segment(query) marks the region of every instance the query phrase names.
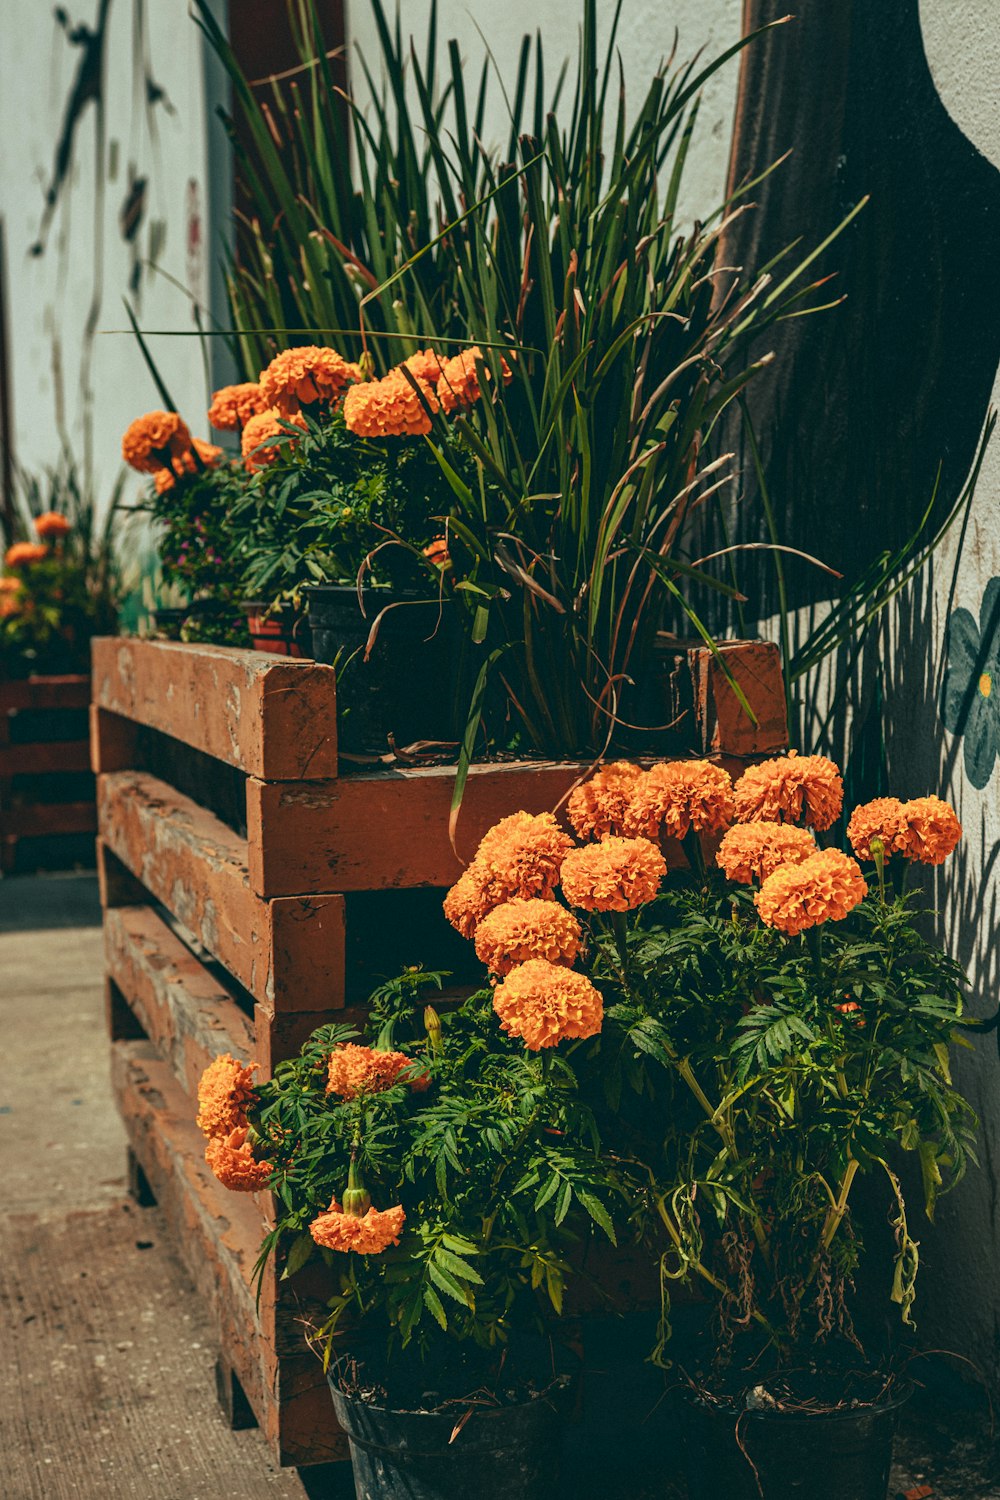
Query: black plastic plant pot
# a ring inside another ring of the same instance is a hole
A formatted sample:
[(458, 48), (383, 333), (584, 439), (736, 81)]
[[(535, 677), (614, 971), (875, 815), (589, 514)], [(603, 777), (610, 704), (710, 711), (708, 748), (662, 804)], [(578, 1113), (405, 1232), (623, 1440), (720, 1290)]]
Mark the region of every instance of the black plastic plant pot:
[(518, 1405), (474, 1408), (467, 1421), (460, 1405), (450, 1412), (399, 1412), (376, 1407), (345, 1394), (331, 1377), (330, 1384), (337, 1418), (349, 1438), (357, 1500), (514, 1500), (550, 1500), (557, 1493), (562, 1421), (556, 1407), (542, 1396)]
[(882, 1403), (813, 1414), (761, 1411), (738, 1412), (710, 1405), (695, 1394), (684, 1394), (684, 1441), (689, 1500), (811, 1500), (886, 1500), (899, 1412), (912, 1394), (912, 1386), (902, 1386), (894, 1397)]
[[(401, 748), (418, 741), (453, 742), (457, 737), (456, 690), (461, 652), (458, 612), (453, 603), (387, 587), (366, 587), (362, 593), (364, 613), (354, 585), (309, 585), (305, 590), (314, 659), (337, 668), (338, 743), (342, 752), (362, 756), (384, 754), (392, 744)], [(378, 631), (366, 658), (371, 629), (378, 618)]]
[(170, 640), (179, 640), (184, 623), (191, 612), (189, 607), (164, 607), (155, 609), (152, 615), (152, 623), (157, 635)]

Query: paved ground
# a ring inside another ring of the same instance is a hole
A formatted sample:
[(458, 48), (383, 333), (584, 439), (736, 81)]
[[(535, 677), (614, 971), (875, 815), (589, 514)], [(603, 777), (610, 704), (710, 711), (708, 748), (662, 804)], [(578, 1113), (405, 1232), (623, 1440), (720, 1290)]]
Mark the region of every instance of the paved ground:
[(0, 1490), (3, 1500), (273, 1500), (304, 1500), (309, 1491), (295, 1472), (278, 1470), (257, 1431), (230, 1432), (214, 1400), (214, 1340), (204, 1311), (171, 1247), (157, 1209), (138, 1209), (127, 1196), (124, 1177), (125, 1139), (110, 1096), (103, 1004), (101, 940), (95, 879), (78, 876), (0, 880), (0, 1158), (4, 1166), (4, 1213), (0, 1220), (0, 1323), (4, 1356), (0, 1363)]
[[(159, 1211), (135, 1207), (124, 1190), (124, 1139), (108, 1086), (96, 881), (83, 875), (0, 880), (0, 1159), (4, 1167), (4, 1210), (0, 1220), (0, 1497), (4, 1500), (335, 1500), (348, 1476), (277, 1470), (257, 1431), (230, 1432), (215, 1403), (212, 1328), (171, 1246)], [(956, 1407), (957, 1386), (946, 1401), (939, 1393), (922, 1398), (905, 1420), (891, 1491), (893, 1497), (929, 1484), (933, 1500), (1000, 1500), (1000, 1457), (980, 1400), (974, 1393)], [(658, 1458), (659, 1477), (653, 1487), (633, 1476), (583, 1475), (572, 1487), (573, 1500), (683, 1500), (683, 1489), (669, 1482), (675, 1451)]]

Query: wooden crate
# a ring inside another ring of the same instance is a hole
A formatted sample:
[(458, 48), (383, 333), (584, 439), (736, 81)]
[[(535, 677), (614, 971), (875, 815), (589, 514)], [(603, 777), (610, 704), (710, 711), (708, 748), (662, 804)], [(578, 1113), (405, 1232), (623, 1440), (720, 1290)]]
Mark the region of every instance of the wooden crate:
[(42, 864), (50, 868), (70, 866), (89, 856), (90, 841), (97, 827), (87, 732), (90, 679), (81, 674), (0, 681), (0, 871), (5, 873)]
[[(177, 1230), (179, 1249), (216, 1312), (224, 1396), (234, 1416), (242, 1391), (282, 1464), (306, 1465), (346, 1457), (319, 1364), (304, 1343), (301, 1319), (320, 1304), (306, 1274), (284, 1284), (269, 1270), (257, 1310), (249, 1283), (267, 1204), (222, 1190), (204, 1163), (204, 1144), (193, 1124), (197, 1080), (210, 1059), (224, 1051), (259, 1062), (264, 1077), (322, 1022), (356, 1015), (377, 978), (413, 962), (475, 972), (473, 952), (445, 924), (439, 902), (490, 825), (513, 810), (543, 811), (556, 805), (587, 768), (579, 763), (515, 762), (475, 766), (470, 775), (454, 852), (447, 834), (453, 767), (373, 769), (343, 774), (337, 759), (335, 677), (331, 667), (262, 653), (179, 643), (102, 639), (94, 642), (91, 745), (98, 786), (98, 858), (105, 918), (109, 1016), (116, 1093), (138, 1169)], [(717, 665), (701, 647), (683, 651), (681, 676), (693, 749), (739, 764), (785, 745), (782, 685), (774, 648), (755, 643), (727, 647), (731, 668), (757, 710), (758, 725), (748, 721)]]

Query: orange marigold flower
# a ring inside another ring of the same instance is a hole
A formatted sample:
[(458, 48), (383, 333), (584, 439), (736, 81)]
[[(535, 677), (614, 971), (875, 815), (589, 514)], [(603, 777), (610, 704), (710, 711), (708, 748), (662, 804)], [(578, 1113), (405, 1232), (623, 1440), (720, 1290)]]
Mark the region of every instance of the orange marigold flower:
[(243, 430), (241, 441), (241, 450), (247, 470), (254, 473), (278, 459), (281, 451), (281, 446), (262, 446), (269, 438), (282, 437), (288, 438), (287, 425), (293, 425), (305, 430), (306, 424), (300, 413), (284, 418), (275, 408), (258, 414), (249, 419)]
[(910, 800), (902, 804), (901, 815), (905, 828), (905, 847), (903, 851), (907, 858), (929, 865), (940, 865), (954, 850), (962, 836), (962, 827), (956, 814), (949, 804), (934, 795)]
[[(445, 360), (441, 366), (437, 382), (437, 393), (443, 410), (449, 413), (457, 407), (471, 406), (480, 398), (481, 394), (476, 361), (487, 362), (480, 346), (473, 346), (452, 358)], [(501, 358), (501, 371), (504, 385), (512, 379), (512, 373), (505, 359)], [(492, 373), (487, 366), (487, 378), (492, 380)]]
[(486, 870), (474, 861), (444, 897), (443, 908), (447, 920), (465, 939), (472, 939), (479, 922), (505, 898), (499, 894), (494, 895), (494, 884)]
[(347, 361), (333, 349), (320, 346), (290, 348), (278, 354), (260, 375), (259, 382), (262, 409), (274, 408), (288, 418), (298, 412), (301, 406), (322, 402), (335, 405), (345, 387), (361, 378), (360, 366)]
[(379, 1254), (391, 1245), (397, 1245), (405, 1222), (405, 1212), (400, 1204), (382, 1212), (370, 1207), (362, 1217), (342, 1211), (339, 1202), (334, 1197), (328, 1211), (311, 1222), (309, 1228), (313, 1240), (320, 1246), (347, 1253), (352, 1251), (361, 1254)]
[(841, 920), (866, 896), (867, 888), (858, 863), (839, 850), (827, 849), (815, 853), (797, 864), (785, 864), (765, 879), (754, 898), (760, 917), (766, 924), (792, 936), (829, 920)]
[(252, 1082), (258, 1063), (244, 1066), (226, 1052), (215, 1058), (203, 1073), (198, 1088), (199, 1111), (197, 1117), (197, 1126), (209, 1137), (227, 1136), (234, 1130), (246, 1124), (246, 1111), (254, 1096)]
[(174, 488), (176, 484), (176, 478), (172, 470), (164, 468), (157, 471), (153, 481), (155, 493), (161, 495), (168, 492)]
[(344, 421), (349, 430), (359, 437), (372, 438), (425, 434), (431, 431), (431, 418), (420, 397), (424, 399), (432, 414), (440, 408), (433, 388), (427, 381), (416, 380), (421, 396), (400, 369), (390, 371), (383, 379), (355, 384), (344, 399)]
[(206, 468), (216, 468), (224, 455), (222, 448), (195, 438), (191, 440), (193, 446), (172, 460), (172, 470), (178, 477), (198, 472), (199, 463)]
[(418, 350), (402, 362), (418, 380), (434, 386), (440, 377), (443, 369), (443, 361), (433, 349)]
[(451, 560), (448, 542), (446, 537), (442, 536), (433, 539), (431, 543), (423, 548), (423, 556), (436, 566), (442, 568), (449, 567)]
[(793, 750), (784, 756), (777, 757), (747, 769), (735, 786), (736, 817), (742, 822), (770, 821), (801, 822), (821, 831), (829, 828), (839, 816), (843, 805), (843, 783), (839, 770), (831, 760), (822, 756), (800, 756)]
[(447, 920), (466, 938), (472, 937), (479, 922), (496, 907), (515, 898), (551, 899), (558, 883), (562, 861), (574, 841), (559, 828), (552, 813), (532, 815), (522, 811), (504, 818), (485, 835), (472, 862), (444, 899), (444, 910)]
[(234, 431), (242, 429), (251, 418), (267, 408), (258, 382), (243, 382), (225, 386), (213, 393), (212, 402), (207, 414), (208, 423), (218, 431)]
[[(403, 1071), (413, 1065), (413, 1060), (401, 1053), (393, 1051), (382, 1051), (351, 1043), (338, 1046), (330, 1055), (326, 1091), (348, 1099), (357, 1097), (363, 1093), (381, 1092), (392, 1087)], [(425, 1088), (429, 1080), (408, 1080), (415, 1089), (422, 1083)]]
[(897, 798), (883, 797), (854, 808), (847, 826), (847, 837), (858, 859), (872, 860), (871, 845), (873, 839), (882, 840), (885, 856), (903, 852), (906, 845), (906, 830), (902, 815), (902, 802)]
[(247, 1138), (248, 1131), (245, 1124), (224, 1135), (213, 1136), (206, 1145), (205, 1159), (216, 1178), (230, 1190), (240, 1192), (256, 1192), (265, 1187), (271, 1172), (271, 1163), (257, 1161), (254, 1157), (252, 1147)]
[(866, 1023), (865, 1018), (861, 1011), (861, 1007), (857, 1001), (848, 1000), (834, 1006), (835, 1011), (860, 1027), (864, 1027)]
[(578, 836), (598, 838), (610, 833), (619, 834), (623, 832), (627, 809), (637, 781), (644, 773), (640, 767), (626, 761), (618, 761), (601, 766), (590, 779), (574, 789), (567, 802), (567, 814), (570, 822)]
[(784, 864), (797, 864), (818, 851), (815, 840), (809, 831), (784, 824), (764, 821), (750, 824), (736, 824), (724, 834), (716, 855), (716, 861), (730, 880), (743, 884), (761, 882)]
[(9, 567), (27, 566), (40, 561), (47, 557), (49, 549), (43, 543), (16, 542), (7, 549), (5, 556), (5, 565)]
[(191, 446), (191, 435), (186, 425), (176, 412), (153, 411), (134, 420), (126, 430), (122, 440), (122, 452), (125, 462), (138, 471), (144, 473), (154, 473), (188, 451)]
[(502, 898), (537, 896), (545, 898), (551, 896), (558, 882), (562, 862), (569, 850), (574, 847), (572, 838), (559, 827), (553, 814), (549, 812), (535, 815), (520, 811), (506, 817), (487, 832), (480, 844), (474, 862), (487, 870), (496, 884), (507, 893)]
[(691, 829), (697, 833), (714, 832), (728, 827), (733, 815), (733, 791), (731, 778), (725, 770), (705, 760), (661, 762), (637, 778), (627, 807), (624, 830), (627, 834), (655, 839), (662, 836), (683, 839)]
[(645, 838), (626, 838), (609, 835), (600, 842), (569, 850), (560, 868), (563, 894), (571, 904), (592, 911), (628, 911), (654, 899), (666, 872), (666, 862), (660, 848)]
[(601, 1031), (603, 1016), (603, 1002), (600, 993), (586, 976), (541, 958), (532, 958), (512, 970), (494, 992), (493, 1005), (504, 1033), (521, 1038), (527, 1048), (534, 1051), (557, 1044), (565, 1039), (587, 1038)]
[(65, 536), (71, 529), (71, 523), (65, 515), (54, 511), (49, 511), (36, 516), (33, 523), (36, 534), (42, 539), (53, 537), (59, 538)]
[(475, 930), (475, 947), (478, 958), (495, 974), (505, 975), (518, 965), (532, 958), (543, 958), (554, 964), (572, 966), (579, 953), (582, 935), (580, 925), (575, 916), (554, 900), (534, 898), (516, 898), (496, 907), (484, 917)]

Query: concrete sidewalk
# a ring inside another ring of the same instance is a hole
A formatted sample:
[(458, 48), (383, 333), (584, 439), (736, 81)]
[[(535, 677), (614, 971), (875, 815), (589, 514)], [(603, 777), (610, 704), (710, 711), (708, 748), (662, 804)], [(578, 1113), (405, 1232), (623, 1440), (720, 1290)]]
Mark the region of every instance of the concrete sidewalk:
[(0, 1159), (4, 1163), (5, 1212), (0, 1221), (0, 1310), (5, 1358), (0, 1363), (0, 1492), (6, 1500), (301, 1500), (315, 1487), (292, 1471), (278, 1469), (258, 1431), (230, 1432), (215, 1401), (213, 1333), (205, 1312), (173, 1251), (159, 1210), (138, 1208), (126, 1195), (125, 1137), (111, 1098), (103, 994), (103, 960), (96, 878), (85, 876), (39, 876), (0, 880)]

